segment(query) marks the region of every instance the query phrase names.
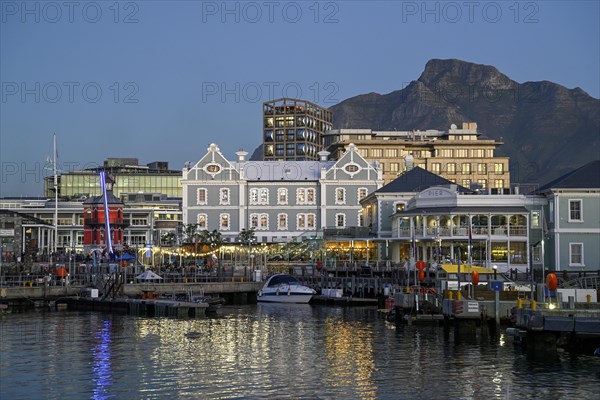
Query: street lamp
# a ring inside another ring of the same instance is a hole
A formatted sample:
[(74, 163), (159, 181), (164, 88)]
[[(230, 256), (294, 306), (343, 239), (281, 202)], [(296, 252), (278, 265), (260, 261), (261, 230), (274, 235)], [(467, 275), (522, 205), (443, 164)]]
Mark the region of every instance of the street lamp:
[(494, 280), (497, 280), (497, 272), (498, 266), (494, 264), (492, 267), (492, 268), (494, 272)]

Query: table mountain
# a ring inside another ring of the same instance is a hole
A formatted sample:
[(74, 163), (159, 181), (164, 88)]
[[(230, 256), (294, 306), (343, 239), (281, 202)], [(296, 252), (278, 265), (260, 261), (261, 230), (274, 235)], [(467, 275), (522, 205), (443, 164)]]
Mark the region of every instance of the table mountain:
[(513, 182), (534, 182), (542, 184), (592, 160), (600, 158), (600, 100), (593, 98), (580, 88), (568, 89), (558, 84), (547, 81), (518, 83), (500, 72), (495, 67), (456, 60), (433, 59), (429, 61), (420, 77), (402, 89), (384, 95), (371, 93), (353, 97), (331, 107), (335, 128), (370, 128), (374, 130), (395, 130), (432, 129), (447, 130), (453, 123), (460, 126), (463, 121), (477, 121), (479, 131), (489, 138), (505, 142), (498, 150), (498, 154), (511, 157), (511, 176)]

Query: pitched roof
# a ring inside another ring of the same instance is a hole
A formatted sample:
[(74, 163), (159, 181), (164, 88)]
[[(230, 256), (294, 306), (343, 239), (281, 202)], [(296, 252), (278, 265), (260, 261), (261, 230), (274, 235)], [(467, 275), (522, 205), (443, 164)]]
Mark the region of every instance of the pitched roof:
[(448, 180), (440, 176), (418, 167), (415, 167), (409, 171), (407, 171), (391, 182), (376, 191), (375, 193), (406, 193), (419, 192), (431, 187), (438, 186), (456, 185), (459, 192), (464, 193), (471, 193), (471, 190), (455, 184)]
[(596, 189), (600, 188), (600, 160), (596, 160), (588, 163), (540, 187), (535, 193), (541, 193), (555, 188), (558, 189)]

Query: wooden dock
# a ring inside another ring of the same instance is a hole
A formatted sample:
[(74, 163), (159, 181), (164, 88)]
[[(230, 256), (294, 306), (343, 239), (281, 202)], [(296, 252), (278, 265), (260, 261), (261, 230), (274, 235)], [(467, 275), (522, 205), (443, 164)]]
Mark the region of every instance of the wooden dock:
[(152, 299), (122, 299), (108, 300), (81, 298), (66, 298), (56, 302), (57, 306), (65, 304), (68, 310), (85, 311), (93, 311), (124, 314), (148, 317), (196, 318), (203, 316), (207, 313), (216, 312), (218, 307), (205, 303)]

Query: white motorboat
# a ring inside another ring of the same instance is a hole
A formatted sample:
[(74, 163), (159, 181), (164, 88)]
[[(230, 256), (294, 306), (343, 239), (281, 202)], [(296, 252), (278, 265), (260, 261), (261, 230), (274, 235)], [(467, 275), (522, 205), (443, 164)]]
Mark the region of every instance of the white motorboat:
[(263, 302), (286, 303), (308, 303), (316, 291), (306, 286), (301, 285), (299, 281), (291, 275), (285, 274), (277, 274), (268, 278), (263, 287), (257, 294), (257, 302)]

